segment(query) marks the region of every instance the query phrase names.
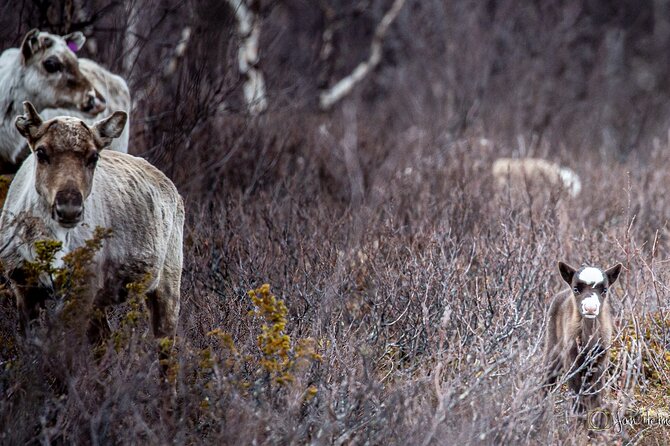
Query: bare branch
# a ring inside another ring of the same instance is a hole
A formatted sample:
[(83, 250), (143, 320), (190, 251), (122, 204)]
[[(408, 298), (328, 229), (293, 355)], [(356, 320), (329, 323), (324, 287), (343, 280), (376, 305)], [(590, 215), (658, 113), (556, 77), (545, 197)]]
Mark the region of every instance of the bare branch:
[(395, 0), (392, 6), (384, 16), (376, 28), (372, 41), (370, 49), (370, 55), (367, 61), (362, 62), (347, 76), (339, 81), (331, 88), (323, 92), (320, 96), (320, 107), (324, 110), (328, 110), (336, 103), (352, 91), (356, 84), (363, 80), (379, 63), (381, 59), (383, 40), (390, 26), (394, 22), (406, 0)]
[(140, 53), (139, 30), (142, 25), (140, 15), (140, 7), (137, 3), (133, 1), (126, 6), (127, 14), (127, 29), (124, 41), (124, 53), (123, 66), (124, 74), (127, 76), (131, 74), (137, 62)]

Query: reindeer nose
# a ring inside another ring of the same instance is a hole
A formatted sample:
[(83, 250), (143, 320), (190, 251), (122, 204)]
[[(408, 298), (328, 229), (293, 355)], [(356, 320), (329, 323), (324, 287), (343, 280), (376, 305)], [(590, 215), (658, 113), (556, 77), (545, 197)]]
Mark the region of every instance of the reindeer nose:
[(587, 298), (582, 301), (582, 311), (584, 315), (589, 316), (596, 317), (599, 313), (600, 301), (599, 303), (598, 297), (594, 294)]
[(96, 94), (96, 91), (92, 91), (87, 94), (86, 100), (81, 108), (83, 112), (89, 113), (94, 115), (100, 113), (104, 111), (106, 107), (106, 102), (104, 98), (100, 95)]
[(83, 201), (81, 193), (75, 190), (65, 190), (57, 192), (55, 199), (55, 204), (54, 208), (57, 220), (62, 226), (73, 226), (80, 221), (83, 211)]
[(585, 304), (583, 307), (585, 312), (591, 314), (595, 313), (597, 310), (597, 305), (593, 304)]

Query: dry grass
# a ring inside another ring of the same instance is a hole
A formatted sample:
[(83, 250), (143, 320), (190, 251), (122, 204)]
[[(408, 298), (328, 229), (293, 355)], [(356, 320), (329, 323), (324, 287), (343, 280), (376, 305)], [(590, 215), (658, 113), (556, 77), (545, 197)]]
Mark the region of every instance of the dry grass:
[[(359, 197), (355, 198), (355, 174), (336, 185), (348, 199), (339, 199), (321, 189), (334, 188), (335, 178), (321, 179), (318, 171), (305, 169), (271, 181), (262, 179), (254, 191), (234, 190), (224, 199), (189, 200), (182, 314), (174, 361), (175, 396), (158, 385), (158, 358), (146, 323), (131, 326), (120, 347), (110, 348), (98, 361), (47, 311), (40, 343), (14, 337), (15, 317), (8, 297), (4, 301), (0, 414), (6, 442), (84, 442), (215, 443), (432, 444), (462, 442), (467, 444), (585, 442), (589, 433), (570, 411), (569, 397), (560, 391), (545, 400), (540, 389), (542, 340), (545, 312), (551, 295), (562, 288), (554, 263), (559, 259), (609, 265), (621, 259), (627, 268), (611, 296), (620, 328), (612, 374), (613, 390), (607, 402), (617, 409), (659, 410), (667, 405), (669, 318), (665, 236), (637, 217), (642, 209), (665, 210), (658, 162), (644, 166), (634, 175), (615, 162), (600, 161), (598, 170), (576, 165), (587, 187), (578, 204), (557, 193), (541, 206), (509, 201), (512, 196), (496, 195), (488, 170), (495, 152), (474, 138), (444, 144), (426, 138), (398, 165), (370, 169)], [(291, 343), (287, 350), (260, 349), (259, 337), (268, 332), (251, 312), (255, 307), (246, 292), (268, 281), (287, 309), (277, 338)], [(269, 366), (267, 361), (294, 361), (299, 338), (321, 359), (307, 362), (282, 379), (285, 366)], [(641, 429), (627, 426), (623, 435), (610, 430), (590, 439), (599, 445), (626, 441)], [(555, 212), (565, 205), (571, 218), (566, 233), (557, 232)], [(667, 434), (665, 427), (643, 431), (648, 436)], [(635, 194), (645, 183), (646, 194)], [(652, 205), (646, 197), (659, 196)]]
[[(669, 189), (670, 142), (647, 133), (628, 160), (609, 151), (583, 150), (599, 146), (598, 121), (578, 120), (600, 106), (601, 95), (580, 102), (565, 95), (544, 135), (523, 119), (537, 115), (532, 107), (518, 113), (506, 110), (507, 98), (514, 95), (513, 111), (528, 101), (551, 112), (551, 98), (537, 99), (531, 77), (545, 79), (544, 70), (532, 71), (517, 46), (506, 63), (527, 74), (527, 90), (519, 90), (478, 68), (482, 60), (494, 65), (494, 44), (478, 35), (488, 22), (465, 20), (442, 36), (437, 19), (408, 38), (413, 22), (442, 10), (439, 1), (411, 16), (400, 16), (389, 57), (407, 58), (380, 67), (374, 79), (333, 112), (321, 115), (310, 101), (317, 75), (318, 49), (297, 45), (319, 34), (318, 13), (301, 3), (309, 25), (293, 34), (280, 31), (295, 11), (265, 4), (265, 62), (272, 107), (265, 115), (252, 119), (241, 110), (233, 39), (220, 29), (226, 14), (207, 3), (149, 3), (141, 59), (128, 76), (136, 94), (130, 152), (147, 157), (174, 180), (187, 203), (180, 325), (169, 367), (174, 390), (161, 387), (156, 341), (150, 334), (140, 297), (112, 312), (115, 334), (105, 348), (93, 351), (61, 317), (59, 301), (47, 306), (34, 337), (17, 336), (16, 312), (9, 292), (2, 288), (0, 335), (0, 443), (13, 444), (587, 444), (663, 444), (670, 427), (635, 425), (591, 433), (571, 410), (570, 395), (561, 389), (543, 398), (541, 355), (546, 310), (553, 294), (563, 289), (555, 262), (609, 266), (620, 260), (626, 268), (611, 294), (617, 328), (608, 408), (624, 415), (636, 410), (661, 417), (670, 403), (668, 353), (670, 348)], [(531, 189), (520, 195), (496, 192), (489, 168), (497, 156), (542, 155), (575, 169), (585, 187), (577, 201), (558, 190)], [(196, 39), (172, 78), (153, 79), (188, 17), (199, 36), (217, 35), (217, 45)], [(120, 70), (123, 38), (122, 15), (108, 15), (95, 26), (110, 25), (98, 56)], [(460, 62), (442, 71), (442, 59), (410, 58), (413, 50), (438, 51), (423, 33), (463, 43), (444, 50)], [(454, 20), (474, 17), (452, 5), (447, 10)], [(442, 81), (447, 97), (425, 92)], [(576, 124), (577, 134), (561, 127), (569, 119)]]

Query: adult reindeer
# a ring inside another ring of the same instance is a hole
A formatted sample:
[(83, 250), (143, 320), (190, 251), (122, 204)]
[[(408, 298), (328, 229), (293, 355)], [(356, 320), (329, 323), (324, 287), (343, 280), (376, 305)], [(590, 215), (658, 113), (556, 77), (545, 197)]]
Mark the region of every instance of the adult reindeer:
[(31, 154), (22, 165), (10, 187), (0, 219), (0, 258), (16, 295), (22, 326), (27, 327), (42, 303), (53, 294), (53, 282), (47, 277), (40, 277), (37, 283), (29, 278), (25, 263), (36, 259), (34, 241), (53, 238), (63, 244), (56, 261), (64, 255), (82, 246), (91, 238), (96, 227), (112, 228), (112, 237), (105, 241), (93, 260), (91, 280), (82, 298), (93, 313), (104, 317), (91, 317), (88, 333), (93, 343), (103, 340), (109, 330), (104, 313), (105, 307), (125, 299), (127, 283), (149, 280), (146, 289), (153, 331), (156, 337), (174, 337), (179, 310), (184, 212), (182, 200), (174, 185), (164, 174), (144, 160), (127, 154), (106, 150), (112, 140), (121, 134), (127, 118), (125, 112), (118, 111), (91, 126), (77, 118), (65, 117), (44, 121), (32, 105), (26, 101), (24, 115), (17, 117), (15, 126), (28, 142)]
[[(22, 101), (30, 101), (37, 110), (59, 109), (45, 113), (50, 117), (59, 114), (75, 115), (90, 120), (102, 118), (109, 99), (105, 94), (114, 98), (113, 106), (128, 111), (130, 107), (130, 97), (127, 86), (121, 78), (110, 73), (92, 61), (78, 59), (74, 53), (84, 45), (85, 38), (82, 33), (76, 32), (62, 37), (34, 29), (26, 34), (20, 48), (9, 48), (0, 55), (0, 138), (0, 173), (14, 173), (28, 154), (24, 140), (14, 127), (13, 119), (21, 110)], [(117, 144), (114, 149), (127, 152), (127, 135), (125, 140)]]
[(570, 197), (574, 198), (578, 196), (581, 190), (581, 182), (578, 175), (571, 169), (539, 158), (523, 158), (519, 159), (505, 158), (499, 158), (492, 164), (492, 173), (498, 189), (503, 190), (508, 187), (518, 190), (525, 191), (531, 183), (549, 188), (564, 188), (568, 193)]

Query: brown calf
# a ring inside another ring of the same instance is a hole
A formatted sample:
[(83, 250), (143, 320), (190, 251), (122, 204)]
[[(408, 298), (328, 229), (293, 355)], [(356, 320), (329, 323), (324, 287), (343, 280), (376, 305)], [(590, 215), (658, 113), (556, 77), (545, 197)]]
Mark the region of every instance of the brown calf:
[(608, 288), (617, 280), (622, 267), (620, 263), (605, 271), (591, 267), (583, 267), (578, 270), (560, 261), (558, 265), (563, 280), (571, 286), (571, 292), (563, 292), (555, 297), (549, 309), (545, 346), (545, 358), (547, 369), (546, 382), (547, 388), (554, 385), (561, 372), (565, 372), (570, 387), (577, 395), (576, 408), (579, 413), (599, 407), (605, 388), (606, 378), (605, 374), (609, 363), (609, 350), (613, 329), (611, 310), (607, 297)]

